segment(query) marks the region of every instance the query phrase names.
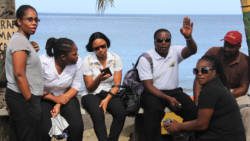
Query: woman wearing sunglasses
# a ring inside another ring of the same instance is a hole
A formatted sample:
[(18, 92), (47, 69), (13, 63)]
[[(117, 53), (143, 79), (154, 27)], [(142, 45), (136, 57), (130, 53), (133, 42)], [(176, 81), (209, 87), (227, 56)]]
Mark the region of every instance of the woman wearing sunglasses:
[(13, 137), (21, 141), (40, 141), (39, 133), (40, 134), (38, 129), (39, 127), (41, 116), (41, 106), (40, 104), (41, 96), (43, 93), (43, 84), (41, 63), (38, 55), (29, 40), (30, 36), (35, 33), (39, 22), (37, 12), (33, 6), (27, 5), (22, 5), (17, 9), (16, 14), (16, 26), (18, 27), (18, 31), (14, 33), (11, 39), (7, 48), (6, 55), (5, 65), (7, 81), (7, 87), (5, 96), (8, 107), (10, 111), (11, 127), (13, 130), (14, 135), (10, 135), (11, 141)]
[[(84, 58), (83, 65), (84, 80), (86, 87), (86, 91), (82, 99), (82, 104), (83, 106), (91, 116), (94, 125), (94, 129), (96, 134), (99, 141), (118, 141), (119, 136), (124, 124), (125, 118), (125, 110), (121, 100), (119, 97), (115, 96), (119, 90), (119, 86), (121, 82), (122, 76), (122, 63), (120, 57), (116, 54), (112, 52), (108, 51), (108, 49), (110, 46), (110, 40), (103, 33), (99, 32), (95, 32), (90, 36), (88, 44), (86, 45), (86, 49), (91, 53)], [(104, 114), (107, 111), (112, 115), (113, 119), (109, 135), (107, 135), (107, 131), (105, 123)]]
[(182, 123), (178, 123), (172, 120), (172, 123), (165, 125), (166, 129), (170, 132), (191, 131), (197, 131), (197, 140), (200, 141), (245, 141), (245, 137), (244, 128), (242, 122), (241, 117), (238, 106), (235, 99), (227, 88), (226, 82), (226, 78), (221, 64), (214, 56), (203, 56), (198, 62), (196, 66), (193, 71), (200, 85), (202, 85), (202, 89), (199, 96), (198, 111), (197, 119), (189, 121)]

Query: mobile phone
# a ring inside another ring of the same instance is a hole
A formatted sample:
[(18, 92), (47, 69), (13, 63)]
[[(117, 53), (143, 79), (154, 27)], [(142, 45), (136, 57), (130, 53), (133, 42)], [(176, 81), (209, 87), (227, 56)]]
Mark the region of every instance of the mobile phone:
[(102, 68), (101, 73), (107, 74), (110, 74), (112, 77), (112, 74), (109, 67), (103, 69)]

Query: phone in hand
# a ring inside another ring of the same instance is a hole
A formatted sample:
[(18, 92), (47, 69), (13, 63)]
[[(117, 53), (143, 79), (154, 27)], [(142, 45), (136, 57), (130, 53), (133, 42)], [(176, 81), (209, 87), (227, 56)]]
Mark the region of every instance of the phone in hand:
[(102, 68), (101, 73), (106, 74), (110, 74), (112, 77), (112, 74), (109, 67), (103, 69)]

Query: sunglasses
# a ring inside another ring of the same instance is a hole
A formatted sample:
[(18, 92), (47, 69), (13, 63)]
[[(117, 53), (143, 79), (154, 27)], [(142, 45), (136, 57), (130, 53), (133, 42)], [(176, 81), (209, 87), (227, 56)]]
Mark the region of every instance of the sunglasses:
[(198, 68), (194, 68), (193, 70), (193, 74), (196, 75), (200, 72), (202, 74), (208, 74), (209, 70), (214, 70), (214, 68), (207, 67), (203, 67), (199, 69)]
[(171, 38), (168, 38), (164, 39), (158, 39), (154, 40), (158, 43), (161, 43), (165, 41), (166, 42), (170, 42), (171, 40)]
[(103, 49), (107, 48), (107, 45), (101, 45), (92, 49), (95, 51), (100, 51), (98, 50)]
[(36, 17), (36, 18), (31, 17), (27, 17), (22, 19), (29, 21), (27, 22), (31, 22), (35, 21), (36, 23), (40, 22), (40, 19)]

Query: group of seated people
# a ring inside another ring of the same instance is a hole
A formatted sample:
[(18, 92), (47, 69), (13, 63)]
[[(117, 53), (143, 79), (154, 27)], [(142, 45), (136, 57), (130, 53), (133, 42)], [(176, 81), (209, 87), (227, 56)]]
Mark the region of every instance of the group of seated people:
[[(50, 141), (49, 131), (52, 125), (51, 121), (51, 117), (55, 117), (60, 113), (66, 120), (69, 124), (67, 141), (81, 141), (83, 138), (83, 131), (84, 127), (80, 110), (80, 105), (76, 96), (81, 94), (81, 103), (83, 107), (90, 115), (94, 126), (94, 130), (99, 141), (118, 141), (121, 132), (125, 121), (126, 116), (125, 108), (120, 98), (115, 96), (119, 91), (119, 86), (122, 80), (122, 64), (121, 59), (116, 53), (109, 51), (111, 45), (108, 37), (104, 34), (100, 32), (96, 32), (91, 35), (85, 49), (90, 53), (82, 59), (78, 55), (78, 50), (76, 45), (71, 39), (65, 38), (49, 38), (46, 43), (46, 55), (39, 56), (29, 40), (30, 35), (34, 34), (38, 25), (39, 19), (36, 11), (31, 5), (23, 5), (18, 8), (16, 14), (18, 31), (13, 34), (6, 52), (6, 76), (8, 80), (6, 94), (6, 101), (10, 111), (11, 123), (13, 134), (11, 137), (21, 141)], [(145, 91), (142, 95), (143, 118), (146, 141), (158, 141), (162, 140), (160, 132), (160, 123), (164, 115), (164, 108), (168, 107), (174, 112), (179, 115), (185, 120), (182, 124), (174, 121), (164, 126), (170, 133), (183, 132), (195, 132), (197, 141), (245, 141), (246, 139), (244, 128), (238, 106), (234, 97), (238, 97), (242, 95), (246, 94), (249, 84), (248, 69), (248, 57), (239, 51), (241, 46), (242, 38), (241, 33), (235, 31), (231, 31), (226, 34), (224, 38), (224, 46), (215, 48), (200, 59), (193, 71), (196, 77), (194, 84), (195, 92), (194, 102), (178, 85), (178, 66), (181, 61), (189, 57), (197, 52), (197, 46), (192, 36), (193, 24), (188, 16), (183, 18), (183, 25), (180, 30), (186, 41), (186, 46), (177, 46), (171, 45), (171, 33), (166, 29), (158, 29), (154, 34), (154, 45), (156, 46), (147, 52), (152, 59), (153, 65), (153, 72), (149, 63), (145, 57), (140, 58), (137, 68), (140, 79), (145, 87)], [(109, 133), (107, 132), (104, 115), (106, 111), (112, 115), (113, 119)], [(179, 104), (182, 108), (177, 108)]]

